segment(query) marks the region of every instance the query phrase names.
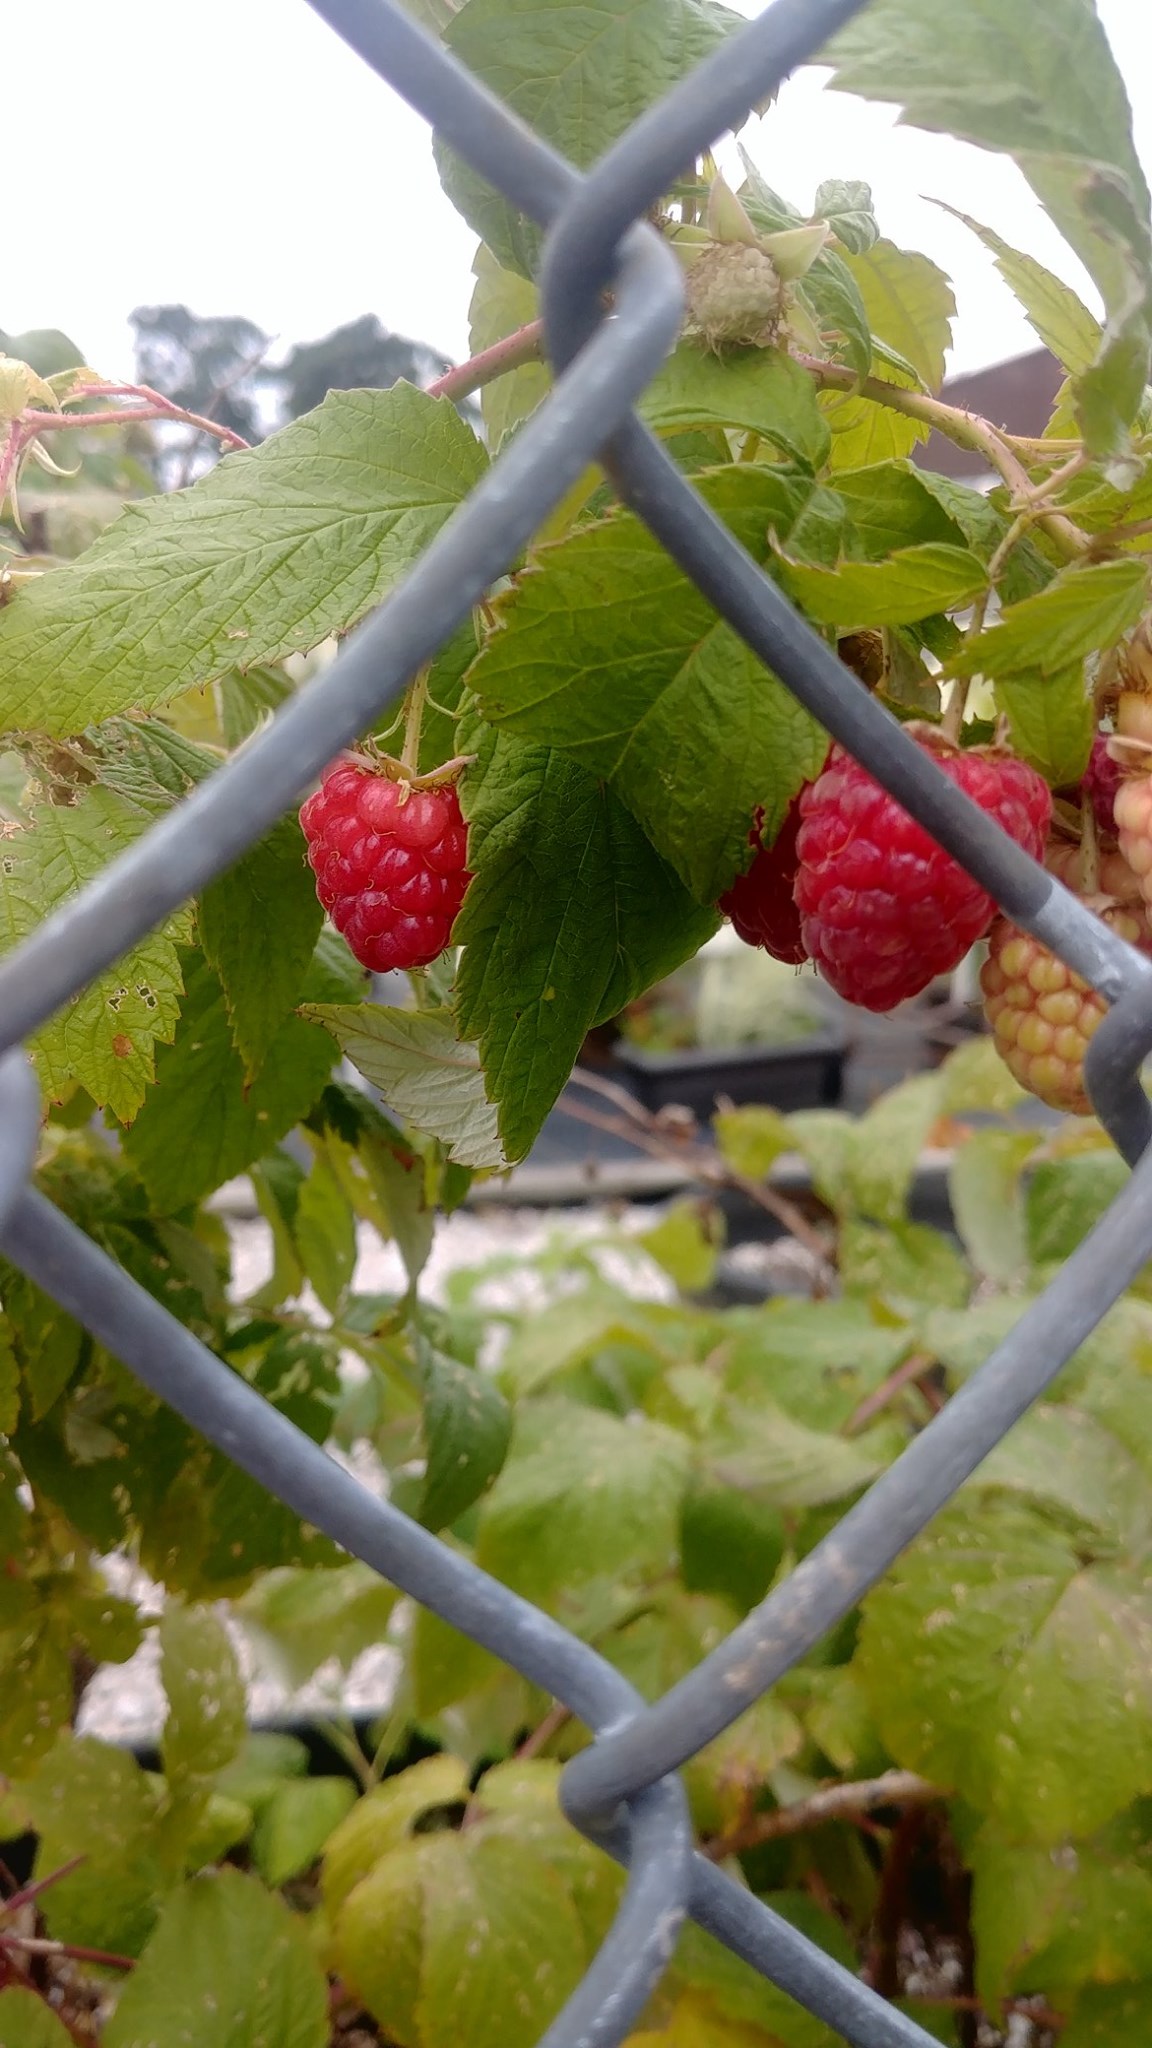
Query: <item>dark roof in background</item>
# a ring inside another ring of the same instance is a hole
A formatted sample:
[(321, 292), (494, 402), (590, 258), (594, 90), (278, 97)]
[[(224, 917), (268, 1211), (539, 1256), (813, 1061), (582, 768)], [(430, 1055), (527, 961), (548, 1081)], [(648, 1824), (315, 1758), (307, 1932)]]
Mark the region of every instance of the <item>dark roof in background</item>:
[[(974, 412), (1013, 433), (1037, 437), (1043, 433), (1065, 373), (1047, 349), (1039, 350), (946, 382), (940, 395), (947, 403)], [(937, 432), (913, 452), (915, 461), (951, 477), (970, 478), (987, 474), (988, 465), (978, 453), (963, 450)]]

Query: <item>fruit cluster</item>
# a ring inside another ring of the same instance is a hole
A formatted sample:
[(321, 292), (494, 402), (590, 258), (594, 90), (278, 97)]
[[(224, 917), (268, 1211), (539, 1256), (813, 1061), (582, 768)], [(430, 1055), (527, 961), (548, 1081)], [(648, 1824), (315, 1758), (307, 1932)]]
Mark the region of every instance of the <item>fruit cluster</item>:
[[(750, 869), (719, 903), (744, 938), (795, 964), (810, 958), (837, 993), (858, 1006), (886, 1012), (956, 966), (992, 921), (996, 906), (969, 874), (853, 758), (834, 746), (819, 778), (803, 788), (773, 846), (758, 852)], [(1051, 815), (1051, 796), (1043, 779), (1026, 764), (999, 750), (961, 751), (929, 734), (916, 736), (944, 773), (1036, 859), (1042, 855)]]
[(361, 760), (343, 759), (330, 768), (316, 792), (304, 803), (300, 815), (319, 899), (360, 963), (374, 972), (427, 966), (444, 951), (470, 879), (466, 869), (467, 838), (456, 789), (451, 783), (422, 786)]

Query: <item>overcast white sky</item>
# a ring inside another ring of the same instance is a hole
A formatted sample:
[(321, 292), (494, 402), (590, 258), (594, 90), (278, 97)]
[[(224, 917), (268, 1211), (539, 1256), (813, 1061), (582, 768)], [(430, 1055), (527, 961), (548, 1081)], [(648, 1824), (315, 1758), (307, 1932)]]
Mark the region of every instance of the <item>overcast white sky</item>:
[[(95, 366), (110, 376), (131, 371), (130, 308), (181, 299), (202, 314), (245, 314), (287, 344), (313, 338), (366, 311), (457, 358), (467, 355), (467, 311), (474, 238), (439, 191), (426, 129), (399, 99), (380, 84), (301, 0), (101, 0), (36, 0), (34, 41), (51, 63), (29, 68), (38, 85), (8, 92), (4, 113), (6, 228), (0, 283), (0, 328), (63, 327)], [(945, 197), (1043, 260), (1090, 296), (1075, 260), (1048, 227), (1023, 181), (1006, 159), (895, 126), (891, 110), (825, 92), (821, 75), (808, 71), (787, 84), (777, 107), (744, 138), (772, 184), (806, 209), (821, 178), (852, 175), (871, 182), (883, 230), (905, 246), (926, 248), (952, 272), (960, 308), (953, 368), (978, 368), (1035, 344), (979, 245), (919, 195)], [(1141, 157), (1152, 167), (1152, 7), (1147, 0), (1097, 0), (1133, 102)], [(735, 0), (750, 15), (757, 0)]]

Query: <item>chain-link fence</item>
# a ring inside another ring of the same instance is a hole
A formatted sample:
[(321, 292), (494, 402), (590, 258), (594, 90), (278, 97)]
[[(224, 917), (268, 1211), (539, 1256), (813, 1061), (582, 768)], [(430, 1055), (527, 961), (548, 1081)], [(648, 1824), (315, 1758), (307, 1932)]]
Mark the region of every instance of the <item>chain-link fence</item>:
[[(0, 1146), (0, 1248), (159, 1396), (302, 1517), (564, 1703), (597, 1737), (565, 1770), (562, 1798), (570, 1819), (630, 1869), (616, 1923), (578, 1990), (547, 2033), (546, 2048), (620, 2043), (667, 1966), (686, 1913), (859, 2048), (914, 2048), (930, 2037), (692, 1849), (678, 1767), (734, 1721), (853, 1607), (1040, 1394), (1152, 1253), (1152, 1113), (1139, 1077), (1152, 1043), (1152, 964), (1122, 942), (1002, 834), (863, 691), (704, 504), (631, 409), (676, 339), (682, 314), (679, 265), (642, 217), (680, 174), (860, 8), (861, 0), (778, 0), (634, 125), (591, 173), (580, 177), (388, 0), (310, 0), (315, 9), (479, 173), (547, 231), (542, 302), (556, 386), (403, 584), (348, 643), (325, 676), (295, 698), (256, 742), (200, 787), (0, 964), (2, 1142)], [(803, 703), (994, 896), (1009, 916), (1053, 948), (1112, 1004), (1088, 1052), (1088, 1084), (1099, 1115), (1135, 1172), (1110, 1211), (991, 1358), (794, 1572), (695, 1671), (651, 1707), (593, 1650), (361, 1486), (222, 1362), (28, 1184), (40, 1125), (37, 1092), (20, 1040), (227, 866), (297, 801), (333, 756), (368, 730), (483, 596), (594, 458), (687, 574)]]

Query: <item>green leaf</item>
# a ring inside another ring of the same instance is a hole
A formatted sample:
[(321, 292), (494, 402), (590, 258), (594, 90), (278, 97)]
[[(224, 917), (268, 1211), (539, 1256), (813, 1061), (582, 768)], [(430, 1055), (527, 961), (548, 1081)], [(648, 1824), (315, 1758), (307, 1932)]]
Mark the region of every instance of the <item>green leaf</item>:
[(973, 1875), (973, 1918), (980, 1994), (991, 2008), (1017, 1989), (1040, 1984), (1066, 2010), (1068, 1988), (1092, 1982), (1111, 1984), (1137, 1973), (1152, 1941), (1152, 1858), (1137, 1811), (1122, 1817), (1093, 1839), (1056, 1848), (1007, 1840), (988, 1828), (980, 1830), (970, 1852)]
[(469, 1796), (469, 1771), (458, 1758), (443, 1753), (428, 1757), (370, 1789), (332, 1833), (325, 1852), (322, 1886), (324, 1905), (334, 1915), (373, 1866), (409, 1839), (419, 1822), (435, 1809), (461, 1805)]
[(912, 1330), (875, 1317), (864, 1302), (850, 1298), (817, 1302), (777, 1298), (729, 1330), (725, 1383), (735, 1398), (753, 1407), (765, 1394), (795, 1418), (817, 1431), (840, 1431), (860, 1402), (886, 1379), (913, 1346)]
[[(844, 502), (850, 515), (853, 539), (860, 543), (860, 552), (868, 561), (883, 562), (893, 553), (912, 544), (940, 544), (964, 547), (970, 536), (936, 489), (909, 461), (892, 460), (853, 470), (836, 470), (835, 494)], [(991, 520), (998, 536), (1003, 529), (982, 495), (971, 493), (982, 513)]]
[(1035, 1264), (1062, 1261), (1079, 1245), (1104, 1214), (1129, 1178), (1128, 1169), (1111, 1150), (1039, 1162), (1030, 1176), (1026, 1193), (1026, 1223), (1029, 1255)]
[[(186, 913), (169, 926), (149, 936), (112, 967), (90, 982), (32, 1038), (31, 1048), (41, 1085), (50, 1098), (61, 1100), (78, 1080), (99, 1107), (107, 1106), (124, 1123), (133, 1118), (154, 1075), (155, 1044), (173, 1039), (183, 983), (174, 939), (189, 932)], [(93, 785), (75, 805), (39, 805), (29, 826), (8, 827), (0, 857), (0, 942), (6, 948), (27, 937), (43, 918), (99, 875), (109, 860), (132, 844), (147, 828), (149, 819), (114, 792)]]
[[(590, 166), (648, 105), (657, 100), (740, 24), (740, 18), (710, 0), (594, 0), (592, 5), (541, 4), (541, 0), (466, 0), (444, 34), (448, 49), (540, 136), (581, 169)], [(531, 276), (541, 243), (541, 233), (438, 140), (436, 153), (443, 185), (457, 208), (505, 266)]]
[(104, 2034), (104, 2048), (149, 2048), (171, 2037), (172, 2017), (176, 2011), (186, 2048), (324, 2048), (329, 2038), (327, 1984), (301, 1920), (255, 1879), (229, 1868), (193, 1880), (168, 1899), (156, 1931), (127, 1984)]
[(1080, 1993), (1069, 2021), (1060, 2034), (1061, 2048), (1144, 2048), (1152, 2028), (1152, 1984), (1144, 1982), (1095, 1986)]
[(506, 1459), (512, 1431), (512, 1411), (493, 1380), (481, 1371), (463, 1365), (426, 1344), (419, 1345), (423, 1390), (422, 1428), (426, 1463), (417, 1519), (433, 1532), (452, 1524), (491, 1487)]
[(401, 383), (388, 390), (330, 392), (323, 405), (252, 450), (228, 456), (192, 488), (129, 506), (84, 556), (26, 585), (0, 616), (0, 723), (65, 735), (121, 709), (154, 707), (233, 668), (304, 651), (362, 618), (411, 566), (479, 478), (485, 459), (476, 437), (448, 400), (434, 400)]
[(1091, 445), (1100, 453), (1121, 452), (1147, 380), (1149, 356), (1149, 195), (1132, 137), (1131, 113), (1122, 81), (1092, 0), (1056, 0), (1041, 20), (1022, 10), (941, 13), (933, 0), (882, 0), (842, 30), (829, 51), (837, 88), (903, 106), (903, 119), (1011, 155), (1101, 291), (1109, 314), (1102, 351), (1081, 385), (1081, 419)]
[(1009, 1113), (1029, 1097), (1008, 1072), (989, 1036), (970, 1038), (948, 1055), (940, 1070), (942, 1082), (942, 1113), (958, 1117), (973, 1110), (1001, 1115)]
[(936, 1304), (946, 1307), (963, 1307), (972, 1289), (972, 1274), (950, 1240), (928, 1226), (903, 1221), (886, 1229), (848, 1216), (842, 1225), (840, 1255), (841, 1279), (846, 1293), (877, 1297), (889, 1303)]
[[(502, 267), (490, 249), (481, 242), (472, 265), (476, 281), (469, 308), (470, 352), (475, 356), (539, 317), (537, 294), (533, 286), (519, 273)], [(480, 392), (481, 410), (490, 448), (497, 453), (504, 438), (535, 410), (552, 385), (551, 372), (545, 361), (528, 362), (486, 384)]]
[(320, 1776), (285, 1780), (258, 1814), (252, 1838), (252, 1854), (257, 1870), (270, 1887), (276, 1888), (303, 1874), (317, 1861), (328, 1839), (356, 1801), (356, 1790), (349, 1778)]
[(814, 620), (851, 630), (912, 622), (936, 612), (961, 607), (987, 587), (986, 568), (969, 549), (931, 543), (895, 551), (886, 562), (866, 563), (843, 560), (833, 569), (816, 568), (791, 561), (785, 548), (780, 551), (781, 581), (788, 592)]
[(84, 1861), (44, 1892), (42, 1908), (50, 1936), (70, 1943), (137, 1955), (151, 1928), (162, 1878), (156, 1855), (157, 1792), (153, 1783), (129, 1753), (92, 1739), (63, 1736), (22, 1788), (39, 1838), (35, 1874), (44, 1877), (79, 1855)]
[(784, 1528), (781, 1516), (758, 1497), (740, 1493), (729, 1486), (711, 1484), (703, 1475), (691, 1483), (682, 1502), (679, 1542), (681, 1579), (688, 1591), (715, 1595), (728, 1599), (741, 1615), (764, 1597), (783, 1558)]
[(447, 1145), (450, 1159), (472, 1167), (493, 1167), (505, 1164), (496, 1129), (496, 1109), (487, 1097), (476, 1048), (456, 1038), (450, 1018), (443, 1012), (413, 1012), (377, 1006), (321, 1003), (304, 1005), (300, 1015), (326, 1027), (351, 1062), (382, 1095), (393, 1114)]
[(287, 817), (205, 892), (199, 907), (199, 935), (203, 950), (222, 983), (234, 1039), (249, 1079), (255, 1077), (278, 1030), (300, 996), (305, 973), (312, 958), (324, 917), (305, 858), (304, 838), (295, 817)]
[(338, 1314), (355, 1269), (357, 1250), (355, 1218), (344, 1190), (327, 1156), (321, 1151), (298, 1192), (292, 1233), (303, 1269), (323, 1307), (334, 1317)]
[(1081, 661), (1056, 674), (1000, 677), (996, 682), (997, 703), (1008, 719), (1015, 750), (1057, 788), (1077, 783), (1088, 762), (1095, 730), (1095, 713)]
[(789, 1123), (779, 1112), (761, 1105), (751, 1104), (718, 1112), (713, 1119), (712, 1128), (717, 1147), (724, 1161), (736, 1172), (752, 1179), (767, 1178), (775, 1162), (795, 1146)]
[(808, 1427), (768, 1400), (758, 1401), (754, 1406), (732, 1405), (703, 1448), (714, 1481), (745, 1491), (763, 1503), (784, 1512), (822, 1505), (862, 1490), (881, 1470), (881, 1461), (866, 1448), (867, 1439), (848, 1441)]
[(871, 187), (864, 181), (834, 179), (823, 182), (818, 186), (813, 203), (812, 220), (826, 220), (836, 237), (851, 254), (863, 254), (875, 244), (880, 235), (874, 212)]
[(173, 1045), (158, 1056), (156, 1082), (123, 1143), (160, 1213), (171, 1214), (204, 1195), (272, 1149), (315, 1102), (335, 1059), (330, 1039), (295, 1016), (277, 1030), (256, 1080), (249, 1087), (240, 1053), (234, 1048), (223, 990), (215, 974), (198, 956), (188, 955), (185, 966), (188, 991)]
[(673, 1280), (680, 1291), (686, 1293), (699, 1292), (709, 1287), (715, 1275), (718, 1256), (723, 1240), (723, 1226), (718, 1214), (690, 1201), (675, 1202), (656, 1225), (639, 1235), (637, 1241)]
[[(616, 515), (581, 529), (543, 552), (501, 603), (502, 623), (470, 673), (485, 719), (517, 735), (562, 749), (595, 776), (605, 777), (700, 902), (715, 901), (746, 858), (749, 824), (758, 805), (764, 808), (766, 833), (777, 830), (796, 787), (819, 771), (827, 747), (824, 733), (716, 614), (642, 525), (629, 515)], [(804, 500), (768, 468), (746, 463), (701, 480), (702, 494), (763, 560), (768, 527), (790, 527)]]
[(1101, 325), (1067, 284), (1034, 258), (1012, 247), (995, 232), (944, 201), (934, 202), (969, 228), (995, 257), (997, 269), (1018, 300), (1039, 339), (1074, 378), (1082, 375), (1092, 365), (1100, 349)]
[[(398, 1595), (367, 1565), (354, 1561), (329, 1570), (285, 1567), (264, 1573), (236, 1605), (243, 1621), (272, 1637), (278, 1658), (295, 1684), (300, 1685), (331, 1657), (347, 1669), (363, 1651), (383, 1642)], [(223, 1789), (232, 1789), (227, 1773), (220, 1782)]]
[(672, 1432), (634, 1416), (628, 1423), (603, 1412), (552, 1399), (520, 1411), (509, 1460), (481, 1508), (477, 1562), (527, 1597), (550, 1606), (575, 1583), (609, 1573), (615, 1580), (666, 1570), (674, 1552), (688, 1444)]
[(872, 333), (906, 363), (929, 391), (937, 390), (943, 381), (946, 355), (952, 341), (951, 322), (957, 308), (950, 282), (939, 266), (923, 253), (903, 250), (883, 237), (868, 249), (845, 259), (862, 297)]
[(0, 1992), (0, 2037), (8, 2048), (73, 2048), (73, 2039), (44, 1997), (34, 1991), (17, 1986), (11, 1986)]
[(974, 1133), (956, 1150), (949, 1176), (950, 1201), (956, 1227), (970, 1259), (979, 1273), (1005, 1287), (1018, 1285), (1028, 1265), (1021, 1183), (1023, 1168), (1036, 1147), (1033, 1133), (986, 1130)]
[(1047, 588), (1008, 608), (998, 622), (973, 639), (963, 642), (948, 665), (950, 674), (971, 675), (979, 671), (996, 680), (1035, 671), (1046, 676), (1058, 675), (1089, 654), (1112, 647), (1140, 618), (1147, 599), (1148, 564), (1133, 558), (1065, 569)]
[(216, 1613), (207, 1607), (191, 1607), (169, 1600), (159, 1626), (161, 1678), (169, 1705), (161, 1745), (164, 1770), (171, 1786), (210, 1777), (233, 1761), (246, 1737), (246, 1697), (230, 1638)]
[(456, 929), (465, 946), (456, 981), (459, 1027), (479, 1041), (487, 1092), (497, 1105), (502, 1143), (509, 1158), (526, 1153), (571, 1072), (587, 1031), (693, 954), (716, 927), (715, 915), (695, 904), (619, 798), (587, 769), (558, 752), (473, 723), (465, 737), (478, 759), (463, 781), (463, 804), (470, 822), (469, 861), (474, 876)]
[(855, 1128), (849, 1170), (853, 1200), (860, 1213), (882, 1223), (897, 1223), (903, 1218), (909, 1189), (929, 1135), (940, 1114), (941, 1085), (936, 1074), (913, 1075), (885, 1094), (864, 1114)]
[(639, 400), (637, 410), (650, 426), (663, 435), (707, 427), (740, 428), (759, 435), (791, 460), (815, 470), (823, 465), (829, 450), (829, 430), (821, 414), (813, 380), (790, 356), (778, 349), (752, 349), (729, 352), (722, 357), (689, 343), (678, 347), (659, 370)]
[[(882, 1736), (897, 1761), (959, 1791), (974, 1807), (1021, 1838), (1049, 1842), (1099, 1826), (1152, 1784), (1152, 1660), (1152, 1589), (1144, 1566), (1115, 1557), (1116, 1535), (1102, 1526), (1110, 1519), (1108, 1463), (1092, 1453), (1077, 1475), (1089, 1482), (1101, 1523), (1099, 1537), (1075, 1524), (1061, 1528), (1045, 1513), (987, 1492), (978, 1502), (979, 1478), (964, 1501), (944, 1513), (866, 1602), (858, 1667)], [(1048, 1481), (1056, 1489), (1074, 1486), (1073, 1472), (1065, 1470)], [(1074, 1454), (1075, 1430), (1061, 1448)]]

